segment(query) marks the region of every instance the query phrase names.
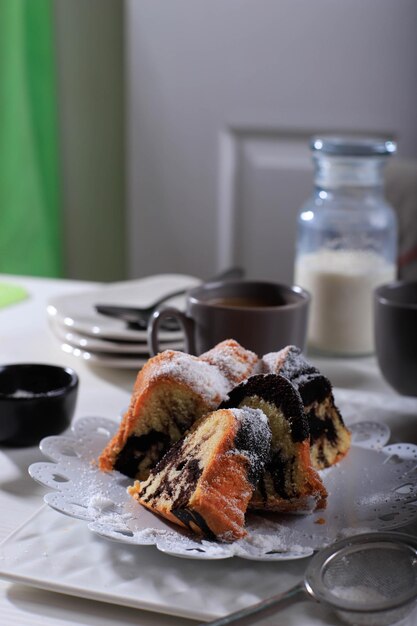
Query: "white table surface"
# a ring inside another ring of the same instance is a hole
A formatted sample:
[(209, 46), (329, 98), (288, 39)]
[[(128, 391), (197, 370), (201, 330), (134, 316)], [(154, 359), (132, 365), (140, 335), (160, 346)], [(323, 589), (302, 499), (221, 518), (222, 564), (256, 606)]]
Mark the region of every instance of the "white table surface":
[[(0, 275), (0, 281), (23, 285), (31, 295), (28, 299), (0, 310), (0, 363), (35, 362), (53, 363), (73, 367), (81, 378), (75, 418), (88, 415), (98, 415), (114, 419), (127, 404), (136, 375), (136, 371), (94, 367), (62, 351), (59, 342), (48, 327), (46, 305), (49, 298), (61, 294), (89, 290), (98, 284), (93, 283)], [(59, 594), (0, 580), (0, 625), (39, 626), (118, 626), (122, 624), (140, 626), (194, 626), (195, 621), (148, 612)], [(417, 443), (417, 399), (401, 399), (383, 380), (373, 357), (354, 359), (325, 359), (312, 356), (311, 360), (331, 379), (336, 391), (356, 390), (359, 398), (362, 394), (375, 393), (386, 408), (382, 420), (392, 428), (392, 441)], [(27, 475), (27, 468), (30, 463), (44, 459), (38, 448), (10, 449), (0, 447), (0, 542), (41, 507), (44, 490)], [(305, 603), (285, 610), (278, 617), (265, 620), (262, 624), (280, 624), (284, 626), (325, 626), (341, 624), (336, 617), (317, 605)], [(407, 408), (403, 416), (398, 409), (403, 401)], [(417, 624), (417, 618), (414, 613), (408, 624)], [(390, 406), (396, 406), (395, 416), (391, 419)]]

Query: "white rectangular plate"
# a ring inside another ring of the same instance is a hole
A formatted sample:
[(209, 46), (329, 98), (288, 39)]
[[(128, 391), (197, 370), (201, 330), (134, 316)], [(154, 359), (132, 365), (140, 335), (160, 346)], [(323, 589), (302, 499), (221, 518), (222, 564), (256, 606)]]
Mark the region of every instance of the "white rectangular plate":
[(44, 506), (0, 545), (0, 576), (9, 580), (48, 590), (85, 598), (204, 621), (224, 615), (286, 589), (301, 579), (308, 560), (279, 563), (265, 563), (233, 559), (205, 562), (175, 558), (157, 551), (154, 546), (129, 546), (98, 537), (89, 531), (85, 522), (67, 517)]

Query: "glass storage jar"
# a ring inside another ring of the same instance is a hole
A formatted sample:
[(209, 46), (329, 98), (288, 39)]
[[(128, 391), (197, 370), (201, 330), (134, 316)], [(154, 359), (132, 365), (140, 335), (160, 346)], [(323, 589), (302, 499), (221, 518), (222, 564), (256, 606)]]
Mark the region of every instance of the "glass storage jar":
[(308, 346), (314, 350), (333, 355), (364, 355), (374, 351), (373, 329), (373, 290), (377, 286), (396, 277), (397, 225), (395, 212), (384, 198), (384, 168), (388, 156), (396, 152), (396, 143), (383, 139), (316, 136), (311, 141), (315, 171), (315, 192), (301, 209), (298, 220), (295, 267), (295, 282), (312, 294), (308, 332)]

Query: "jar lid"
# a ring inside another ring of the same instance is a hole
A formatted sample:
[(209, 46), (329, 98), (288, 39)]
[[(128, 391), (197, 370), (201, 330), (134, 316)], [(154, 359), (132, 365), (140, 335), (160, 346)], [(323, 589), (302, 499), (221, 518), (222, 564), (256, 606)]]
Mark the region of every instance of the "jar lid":
[(397, 144), (393, 140), (381, 138), (365, 137), (331, 136), (329, 135), (319, 135), (311, 137), (310, 148), (315, 152), (332, 155), (345, 156), (356, 156), (360, 157), (373, 156), (382, 156), (394, 154), (397, 148)]

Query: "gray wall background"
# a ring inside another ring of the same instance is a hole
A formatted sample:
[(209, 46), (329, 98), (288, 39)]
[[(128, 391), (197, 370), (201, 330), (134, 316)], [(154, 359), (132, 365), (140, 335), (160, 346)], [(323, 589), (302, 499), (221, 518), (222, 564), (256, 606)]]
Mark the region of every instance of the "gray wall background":
[(65, 274), (67, 278), (110, 281), (124, 278), (126, 270), (125, 237), (125, 191), (124, 168), (125, 151), (124, 114), (124, 76), (123, 19), (124, 4), (122, 0), (54, 0), (55, 16), (59, 105), (60, 143), (62, 171), (63, 235)]
[[(217, 191), (214, 184), (202, 195), (212, 167), (219, 169), (217, 162), (201, 163), (211, 153), (199, 136), (208, 125), (206, 111), (219, 111), (219, 120), (226, 110), (228, 124), (235, 113), (243, 129), (260, 120), (270, 128), (300, 128), (292, 104), (286, 119), (279, 119), (279, 94), (298, 93), (291, 81), (301, 85), (305, 110), (301, 117), (305, 127), (349, 128), (351, 116), (360, 130), (367, 130), (370, 125), (398, 132), (402, 157), (412, 157), (415, 163), (391, 185), (390, 199), (396, 207), (409, 203), (400, 235), (411, 250), (416, 236), (415, 215), (416, 126), (415, 107), (415, 39), (409, 36), (417, 19), (415, 0), (400, 0), (393, 9), (389, 0), (373, 2), (366, 12), (375, 14), (372, 72), (367, 62), (350, 64), (350, 54), (344, 55), (345, 70), (329, 59), (329, 68), (342, 80), (340, 94), (333, 89), (329, 106), (310, 106), (304, 95), (314, 93), (315, 77), (310, 76), (310, 90), (294, 71), (292, 56), (288, 72), (280, 74), (279, 90), (272, 80), (245, 95), (247, 69), (253, 63), (254, 77), (259, 48), (267, 54), (261, 68), (287, 63), (285, 54), (278, 55), (274, 23), (272, 27), (271, 49), (248, 36), (249, 46), (243, 46), (240, 16), (250, 35), (254, 24), (262, 43), (270, 19), (268, 12), (259, 12), (259, 4), (248, 1), (195, 3), (191, 0), (89, 0), (54, 0), (56, 35), (62, 175), (63, 235), (66, 278), (111, 281), (141, 276), (154, 271), (194, 271), (203, 277), (213, 274), (216, 245), (209, 246), (207, 254), (200, 254), (204, 246), (189, 242), (189, 230), (208, 240), (214, 219), (209, 219), (209, 228), (200, 228), (204, 203), (211, 209), (216, 205)], [(173, 227), (168, 229), (169, 246), (161, 242), (160, 224), (177, 206), (179, 213), (188, 209), (192, 219), (175, 219)], [(231, 79), (226, 82), (220, 69), (230, 53), (230, 33), (236, 34), (235, 59)], [(209, 90), (216, 98), (199, 103), (200, 87), (220, 80), (229, 90)], [(332, 15), (307, 5), (318, 22), (342, 19), (331, 1)], [(297, 11), (293, 4), (264, 0), (260, 5), (273, 11)], [(300, 50), (308, 44), (297, 40), (294, 48), (290, 34), (277, 39), (290, 50)], [(364, 91), (349, 89), (357, 71), (366, 78)], [(326, 67), (328, 49), (325, 41), (317, 44), (322, 53), (320, 71)], [(223, 51), (220, 38), (213, 47), (213, 33), (221, 23), (225, 44)], [(352, 34), (358, 33), (354, 13), (348, 11)], [(282, 190), (271, 187), (271, 196), (282, 197)], [(230, 94), (231, 100), (222, 110), (219, 103)], [(168, 151), (170, 136), (181, 136)], [(288, 89), (282, 89), (282, 76), (290, 81)], [(368, 41), (365, 37), (363, 58), (367, 59)], [(397, 30), (388, 16), (395, 11)], [(262, 192), (268, 194), (268, 186), (262, 178)], [(279, 188), (279, 179), (273, 171), (271, 178)], [(178, 51), (186, 49), (185, 59), (178, 58)], [(205, 24), (201, 33), (193, 25)], [(355, 106), (348, 104), (351, 91)], [(218, 128), (208, 136), (218, 137)], [(189, 131), (194, 119), (196, 132)], [(177, 104), (178, 116), (171, 114)], [(190, 260), (184, 253), (190, 247)], [(176, 177), (176, 167), (183, 175)], [(193, 54), (187, 52), (188, 41)], [(362, 118), (366, 110), (369, 120)], [(403, 79), (404, 89), (398, 88)]]

